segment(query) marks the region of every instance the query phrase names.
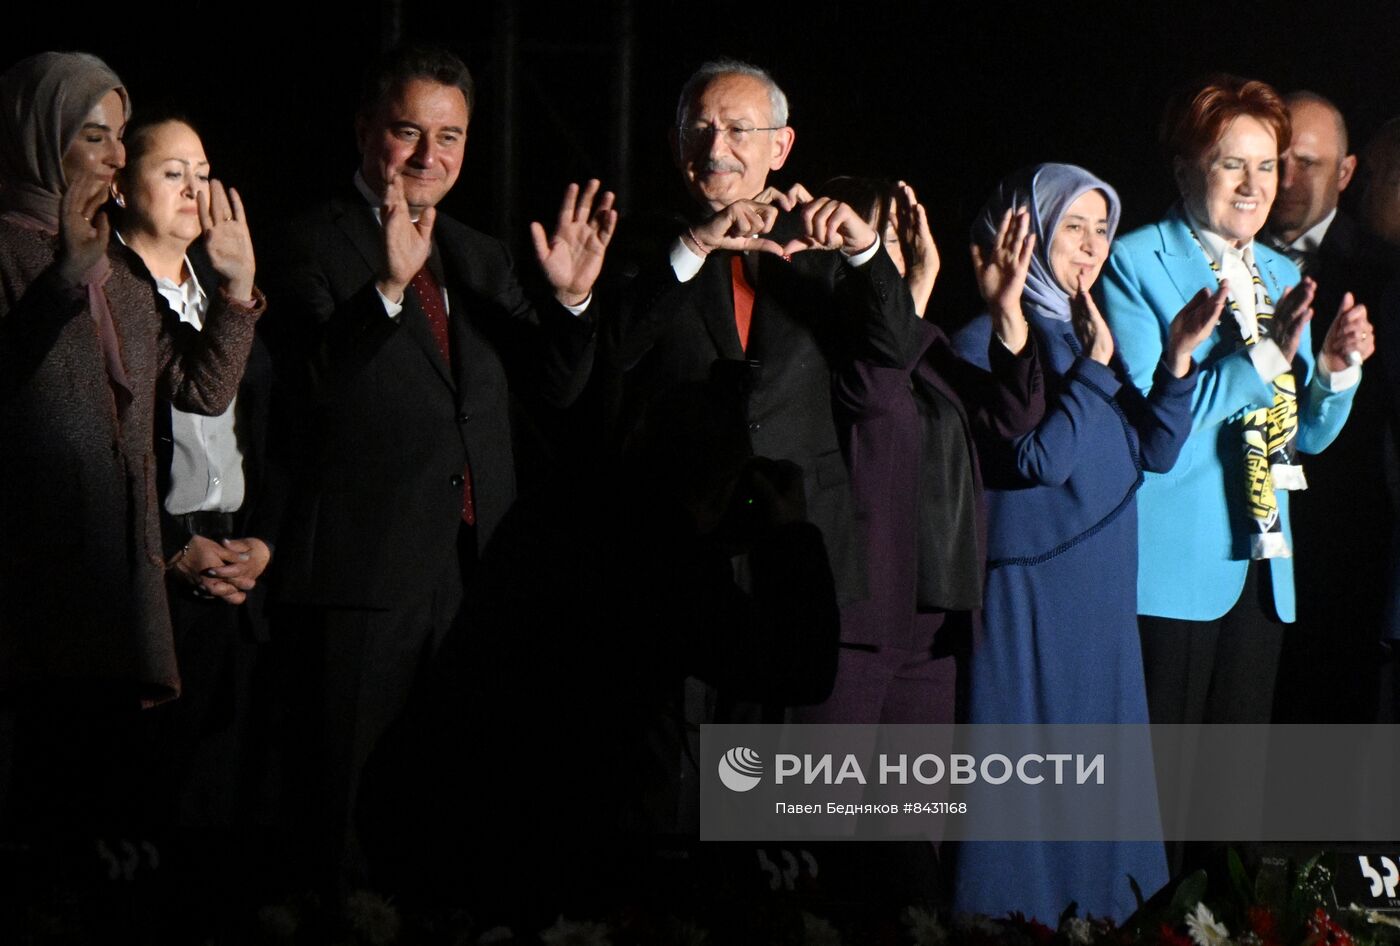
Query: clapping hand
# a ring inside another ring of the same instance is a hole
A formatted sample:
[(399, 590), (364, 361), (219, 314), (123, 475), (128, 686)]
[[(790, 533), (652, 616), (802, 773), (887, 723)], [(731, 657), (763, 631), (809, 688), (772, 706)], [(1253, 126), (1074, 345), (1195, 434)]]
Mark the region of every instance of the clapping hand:
[(432, 248), (432, 232), (436, 212), (434, 207), (424, 207), (417, 220), (413, 220), (404, 193), (402, 180), (396, 174), (388, 179), (381, 209), (381, 220), (385, 251), (385, 271), (381, 273), (376, 284), (378, 291), (387, 299), (396, 303), (401, 301), (408, 285), (427, 263)]
[(530, 230), (537, 258), (560, 303), (569, 306), (579, 305), (586, 300), (601, 270), (606, 250), (616, 227), (618, 215), (613, 206), (615, 197), (609, 190), (598, 197), (600, 182), (593, 178), (581, 192), (577, 183), (571, 183), (566, 190), (553, 234), (549, 236), (539, 222), (531, 222)]
[(1177, 378), (1185, 377), (1191, 367), (1192, 353), (1214, 330), (1222, 314), (1228, 294), (1228, 283), (1223, 282), (1213, 294), (1203, 287), (1177, 314), (1171, 322), (1165, 359), (1169, 368)]
[(1111, 332), (1092, 298), (1081, 283), (1077, 291), (1070, 299), (1071, 321), (1076, 335), (1083, 349), (1091, 359), (1102, 365), (1108, 365), (1115, 349), (1114, 341)]
[(1035, 246), (1035, 234), (1030, 231), (1029, 212), (1025, 207), (1013, 211), (1008, 207), (1001, 220), (991, 246), (985, 251), (975, 243), (971, 247), (971, 255), (980, 293), (988, 305), (995, 329), (1005, 345), (1014, 352), (1019, 352), (1029, 334), (1021, 306), (1021, 299)]
[(1322, 347), (1321, 357), (1325, 359), (1329, 371), (1338, 372), (1350, 365), (1354, 355), (1357, 364), (1371, 357), (1376, 352), (1373, 331), (1365, 306), (1356, 304), (1353, 294), (1349, 292), (1342, 297), (1337, 317), (1329, 328)]
[(61, 197), (59, 223), (60, 244), (59, 269), (64, 281), (73, 285), (81, 284), (95, 265), (105, 257), (111, 231), (110, 223), (101, 208), (108, 195), (108, 182), (86, 172), (75, 177)]
[[(1275, 309), (1273, 320), (1274, 325), (1270, 335), (1290, 364), (1296, 356), (1301, 340), (1303, 330), (1313, 317), (1312, 303), (1315, 295), (1316, 283), (1309, 277), (1304, 277), (1301, 282), (1285, 291)], [(1228, 289), (1228, 281), (1222, 280), (1222, 288)]]
[(253, 299), (255, 268), (254, 251), (241, 199), (236, 190), (231, 188), (226, 192), (223, 183), (211, 178), (208, 190), (200, 189), (196, 194), (197, 207), (206, 251), (213, 269), (218, 273), (229, 298), (247, 303)]

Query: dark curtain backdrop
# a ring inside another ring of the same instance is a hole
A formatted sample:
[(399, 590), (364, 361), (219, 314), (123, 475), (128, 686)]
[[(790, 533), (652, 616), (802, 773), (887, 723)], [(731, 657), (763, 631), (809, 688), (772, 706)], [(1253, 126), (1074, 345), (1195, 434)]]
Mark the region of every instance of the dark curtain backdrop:
[[(1155, 146), (1155, 128), (1165, 96), (1176, 85), (1208, 70), (1223, 69), (1329, 95), (1344, 109), (1358, 142), (1400, 108), (1400, 4), (1387, 1), (1271, 4), (1242, 0), (1029, 4), (995, 2), (728, 2), (693, 5), (635, 0), (631, 5), (633, 43), (631, 198), (623, 213), (683, 202), (665, 143), (679, 85), (700, 60), (725, 53), (768, 66), (790, 94), (797, 147), (777, 181), (816, 184), (837, 172), (904, 176), (927, 202), (946, 264), (935, 313), (953, 321), (971, 314), (966, 227), (995, 179), (1020, 165), (1049, 159), (1082, 163), (1119, 187), (1128, 229), (1158, 216), (1174, 196), (1168, 171)], [(81, 5), (33, 2), (11, 12), (0, 46), (3, 64), (47, 48), (86, 49), (103, 56), (129, 83), (137, 108), (159, 102), (180, 108), (200, 125), (217, 174), (242, 188), (255, 229), (344, 185), (355, 164), (352, 117), (362, 65), (378, 48), (395, 11), (404, 36), (445, 43), (467, 59), (481, 86), (462, 178), (446, 207), (487, 231), (500, 231), (506, 196), (498, 164), (502, 129), (502, 37), (512, 12), (517, 36), (515, 226), (498, 235), (528, 254), (524, 223), (549, 216), (566, 181), (609, 173), (615, 121), (619, 2), (598, 0), (564, 4), (525, 0), (513, 4), (404, 0), (398, 5), (352, 0), (331, 5), (261, 0), (199, 1), (169, 4)], [(336, 22), (316, 19), (333, 9)]]

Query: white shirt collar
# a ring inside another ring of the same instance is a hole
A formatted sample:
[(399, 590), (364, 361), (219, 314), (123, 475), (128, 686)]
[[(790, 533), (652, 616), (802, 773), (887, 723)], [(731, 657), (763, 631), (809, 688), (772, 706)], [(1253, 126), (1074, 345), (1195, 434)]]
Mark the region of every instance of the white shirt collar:
[[(382, 225), (381, 210), (383, 203), (383, 197), (374, 193), (369, 187), (360, 170), (356, 170), (354, 177), (354, 184), (356, 188), (368, 203), (375, 217), (376, 221)], [(411, 214), (410, 219), (416, 223), (420, 217)]]
[(1235, 247), (1223, 237), (1208, 229), (1186, 209), (1185, 214), (1190, 225), (1197, 236), (1208, 257), (1219, 266), (1223, 266), (1227, 259), (1239, 259), (1252, 269), (1254, 265), (1253, 248), (1253, 238), (1240, 247)]
[[(152, 277), (159, 292), (170, 304), (180, 319), (193, 325), (197, 328), (202, 328), (202, 317), (208, 303), (208, 298), (199, 281), (187, 254), (183, 258), (185, 271), (189, 274), (186, 280), (179, 284), (166, 277)], [(118, 230), (116, 236), (123, 246), (131, 247)]]
[(1326, 234), (1337, 214), (1337, 209), (1335, 206), (1323, 219), (1303, 233), (1289, 245), (1289, 249), (1309, 255), (1316, 253), (1325, 238)]

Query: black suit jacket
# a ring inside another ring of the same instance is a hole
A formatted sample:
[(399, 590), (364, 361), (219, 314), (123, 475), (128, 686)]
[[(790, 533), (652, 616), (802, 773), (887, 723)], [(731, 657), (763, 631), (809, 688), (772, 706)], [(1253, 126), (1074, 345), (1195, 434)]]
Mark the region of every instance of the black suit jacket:
[[(837, 252), (810, 251), (794, 255), (789, 263), (773, 254), (756, 254), (755, 299), (747, 351), (741, 349), (734, 317), (730, 252), (713, 252), (692, 280), (680, 283), (670, 266), (668, 251), (685, 224), (673, 221), (671, 227), (660, 227), (642, 255), (630, 265), (622, 306), (608, 338), (609, 364), (620, 374), (623, 424), (638, 416), (648, 402), (676, 385), (706, 380), (717, 370), (730, 374), (742, 404), (753, 453), (794, 462), (803, 468), (809, 518), (823, 533), (842, 603), (865, 596), (865, 561), (831, 403), (833, 371), (859, 357), (879, 366), (899, 367), (913, 362), (920, 343), (912, 299), (883, 248), (863, 268), (850, 267)], [(799, 222), (793, 214), (781, 215), (771, 234), (780, 244), (798, 234)]]
[(290, 237), (276, 304), (302, 326), (310, 370), (305, 413), (310, 422), (297, 439), (297, 489), (278, 547), (281, 598), (295, 604), (390, 609), (425, 593), (457, 550), (463, 468), (471, 466), (478, 547), (483, 547), (516, 495), (510, 412), (512, 393), (560, 406), (571, 403), (588, 379), (594, 348), (591, 312), (577, 318), (555, 303), (537, 310), (526, 299), (503, 244), (440, 213), (436, 217), (431, 268), (448, 293), (452, 367), (441, 356), (422, 310), (408, 292), (400, 317), (389, 319), (374, 284), (383, 262), (382, 234), (369, 206), (356, 194), (328, 203), (301, 220)]
[(1390, 401), (1391, 376), (1400, 367), (1387, 357), (1386, 336), (1393, 332), (1382, 306), (1385, 286), (1392, 273), (1392, 262), (1385, 245), (1367, 233), (1348, 214), (1339, 210), (1307, 272), (1317, 283), (1312, 330), (1314, 349), (1319, 352), (1345, 292), (1352, 292), (1377, 327), (1378, 353), (1363, 366), (1362, 377), (1346, 424), (1326, 451), (1302, 460), (1310, 488), (1293, 496), (1290, 510), (1297, 558), (1295, 568), (1300, 620), (1374, 639), (1387, 581), (1392, 513), (1386, 487), (1386, 471), (1395, 469), (1393, 441), (1386, 433), (1393, 425), (1394, 409)]

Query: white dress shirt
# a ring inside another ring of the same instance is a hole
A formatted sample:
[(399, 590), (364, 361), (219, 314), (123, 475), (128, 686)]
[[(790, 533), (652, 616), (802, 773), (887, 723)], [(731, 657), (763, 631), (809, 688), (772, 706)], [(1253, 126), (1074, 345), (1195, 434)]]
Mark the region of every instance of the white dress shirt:
[[(169, 488), (163, 504), (169, 514), (178, 515), (199, 511), (236, 512), (242, 507), (245, 493), (243, 456), (238, 446), (235, 424), (236, 397), (223, 413), (214, 417), (188, 413), (170, 407), (173, 448)], [(190, 277), (178, 285), (168, 278), (156, 279), (156, 288), (180, 319), (200, 331), (210, 303), (187, 258), (184, 265)]]

